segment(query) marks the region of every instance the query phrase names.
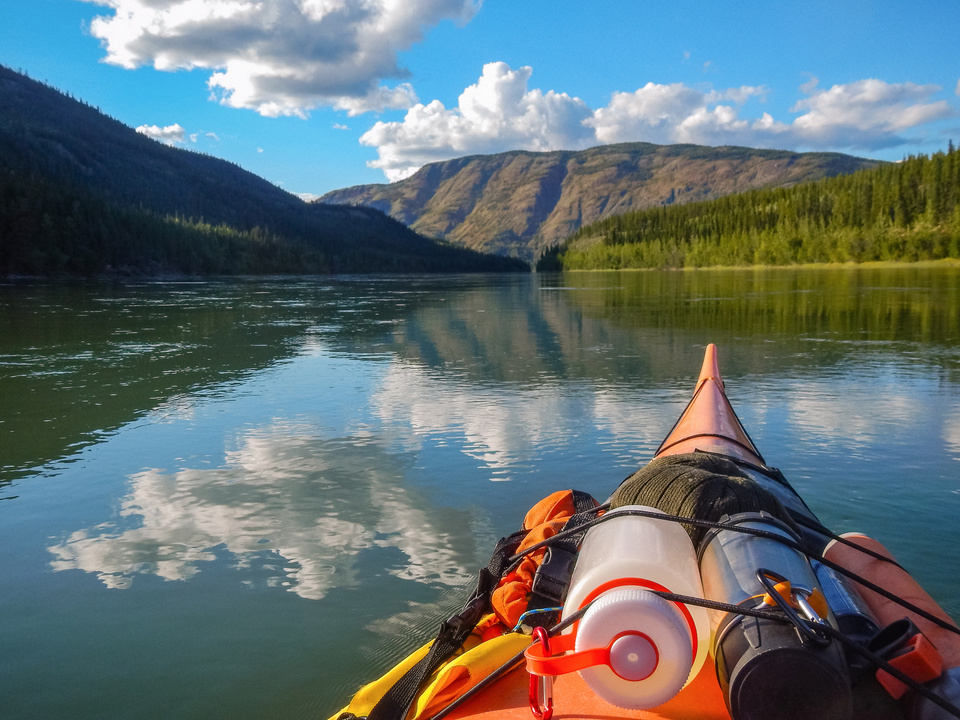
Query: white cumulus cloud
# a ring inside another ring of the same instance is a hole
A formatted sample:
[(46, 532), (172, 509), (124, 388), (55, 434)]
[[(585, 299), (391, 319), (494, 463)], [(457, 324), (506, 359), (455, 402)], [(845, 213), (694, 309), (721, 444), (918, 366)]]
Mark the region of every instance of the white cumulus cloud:
[(795, 112), (802, 112), (789, 128), (789, 134), (795, 137), (797, 142), (819, 147), (844, 147), (866, 149), (896, 146), (904, 142), (902, 132), (958, 113), (945, 101), (928, 102), (932, 96), (941, 90), (940, 86), (909, 83), (890, 84), (876, 79), (866, 79), (843, 85), (836, 85), (825, 91), (818, 91), (812, 88), (809, 97), (801, 100), (791, 109)]
[(220, 137), (215, 132), (193, 132), (188, 135), (185, 129), (177, 123), (175, 124), (163, 127), (145, 124), (137, 127), (136, 131), (160, 142), (170, 145), (177, 145), (190, 143), (195, 144), (202, 139), (219, 143)]
[(731, 138), (748, 133), (752, 125), (748, 121), (740, 119), (737, 107), (754, 97), (763, 96), (766, 91), (764, 87), (744, 87), (731, 89), (724, 92), (698, 90), (679, 83), (663, 85), (650, 82), (633, 93), (615, 92), (608, 105), (595, 111), (586, 124), (594, 129), (598, 141), (602, 143), (626, 142), (640, 140), (657, 143), (688, 142), (706, 144), (713, 144), (717, 138)]
[(369, 166), (381, 168), (391, 182), (406, 177), (428, 162), (470, 154), (499, 152), (516, 149), (542, 151), (566, 148), (582, 148), (596, 143), (593, 132), (583, 124), (593, 113), (581, 99), (562, 93), (527, 89), (532, 69), (526, 66), (513, 71), (506, 63), (497, 62), (486, 64), (477, 83), (466, 88), (460, 96), (457, 107), (448, 109), (439, 101), (412, 106), (402, 122), (378, 122), (360, 138), (361, 144), (377, 147), (380, 157)]
[(401, 122), (378, 122), (361, 137), (361, 143), (377, 148), (379, 158), (368, 165), (382, 169), (389, 181), (405, 178), (427, 163), (465, 155), (520, 149), (535, 150), (580, 149), (599, 144), (640, 141), (664, 144), (679, 143), (828, 150), (858, 150), (894, 147), (910, 141), (904, 134), (915, 128), (960, 114), (954, 106), (932, 97), (942, 90), (936, 85), (894, 84), (871, 78), (820, 90), (813, 76), (798, 88), (803, 97), (791, 109), (793, 119), (776, 119), (768, 112), (751, 112), (748, 103), (764, 100), (769, 91), (765, 86), (744, 86), (720, 90), (691, 87), (681, 83), (666, 84), (648, 83), (634, 92), (615, 92), (606, 106), (592, 110), (581, 99), (562, 93), (528, 88), (532, 68), (511, 69), (505, 62), (485, 64), (480, 79), (461, 93), (457, 107), (448, 109), (438, 101), (412, 106)]
[[(136, 128), (136, 131), (151, 138), (166, 144), (177, 144), (184, 143), (186, 138), (185, 129), (178, 124), (174, 124), (164, 127), (160, 127), (156, 125), (142, 125)], [(190, 140), (195, 141), (196, 136), (192, 135)]]
[(412, 89), (406, 82), (390, 88), (380, 84), (383, 78), (404, 79), (409, 73), (398, 64), (397, 54), (422, 39), (424, 30), (448, 18), (464, 24), (478, 11), (481, 0), (85, 0), (112, 9), (115, 13), (94, 18), (89, 31), (103, 43), (107, 62), (127, 68), (151, 65), (159, 70), (200, 69), (212, 71), (208, 84), (214, 96), (228, 106), (252, 109), (265, 116), (304, 115), (312, 108), (326, 104), (354, 114), (390, 108), (405, 108), (417, 101)]

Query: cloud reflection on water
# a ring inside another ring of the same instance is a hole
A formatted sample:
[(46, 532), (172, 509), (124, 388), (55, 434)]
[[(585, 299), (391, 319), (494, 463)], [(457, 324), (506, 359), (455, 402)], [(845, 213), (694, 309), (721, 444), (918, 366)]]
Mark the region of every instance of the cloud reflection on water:
[(456, 510), (436, 514), (403, 484), (403, 472), (395, 459), (374, 448), (366, 437), (326, 440), (319, 429), (307, 423), (278, 422), (270, 426), (245, 432), (235, 450), (226, 451), (224, 467), (213, 469), (184, 469), (173, 473), (151, 468), (130, 477), (130, 492), (120, 501), (119, 519), (76, 531), (49, 549), (56, 558), (50, 563), (55, 571), (77, 569), (96, 574), (108, 588), (128, 588), (137, 575), (155, 575), (168, 580), (187, 580), (200, 572), (201, 566), (229, 552), (235, 568), (250, 576), (244, 583), (284, 587), (307, 599), (320, 599), (332, 588), (358, 585), (358, 556), (365, 551), (398, 549), (404, 558), (387, 561), (387, 572), (399, 578), (458, 586), (470, 581), (472, 549), (459, 547), (454, 529), (465, 521)]
[(889, 431), (891, 424), (899, 426), (916, 424), (925, 411), (921, 396), (914, 387), (889, 383), (881, 387), (876, 383), (846, 382), (841, 385), (835, 380), (830, 382), (809, 381), (802, 387), (795, 387), (791, 393), (789, 403), (790, 413), (802, 434), (808, 438), (818, 438), (833, 445), (839, 442), (853, 450), (861, 448), (866, 455), (874, 452), (880, 438)]
[[(512, 385), (512, 391), (505, 392), (503, 386), (459, 381), (450, 375), (440, 376), (414, 363), (395, 363), (389, 368), (371, 401), (374, 413), (392, 428), (392, 440), (408, 450), (419, 450), (428, 437), (437, 438), (456, 446), (488, 473), (490, 480), (508, 481), (528, 471), (530, 465), (551, 452), (565, 453), (583, 436), (595, 437), (598, 444), (615, 452), (622, 464), (629, 465), (660, 442), (682, 405), (663, 404), (659, 393), (642, 393), (585, 386), (578, 391), (554, 382), (540, 385)], [(562, 482), (574, 482), (576, 478), (565, 478)], [(609, 479), (611, 483), (621, 478), (614, 476)]]
[(956, 412), (952, 416), (947, 418), (943, 427), (943, 438), (949, 450), (956, 455), (955, 459), (960, 460), (960, 412)]

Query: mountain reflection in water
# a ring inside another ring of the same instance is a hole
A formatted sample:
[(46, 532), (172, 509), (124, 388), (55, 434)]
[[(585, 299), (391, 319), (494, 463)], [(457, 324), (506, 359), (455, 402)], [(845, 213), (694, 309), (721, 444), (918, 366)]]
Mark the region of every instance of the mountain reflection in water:
[(0, 285), (0, 577), (4, 578), (0, 673), (7, 681), (3, 717), (198, 718), (327, 717), (358, 687), (435, 634), (439, 620), (461, 605), (498, 537), (517, 529), (527, 508), (554, 490), (575, 487), (602, 499), (653, 453), (689, 399), (707, 342), (716, 342), (730, 399), (767, 461), (781, 468), (818, 516), (837, 531), (862, 531), (880, 538), (954, 617), (960, 614), (960, 591), (950, 573), (956, 531), (947, 519), (960, 514), (960, 268), (819, 270), (592, 273), (525, 277), (303, 278), (93, 286)]

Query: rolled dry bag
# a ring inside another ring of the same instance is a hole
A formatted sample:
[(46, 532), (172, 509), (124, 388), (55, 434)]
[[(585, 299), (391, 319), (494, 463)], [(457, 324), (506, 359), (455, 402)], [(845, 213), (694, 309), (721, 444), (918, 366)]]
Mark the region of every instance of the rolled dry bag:
[[(889, 625), (905, 617), (910, 619), (929, 640), (942, 658), (943, 673), (938, 679), (928, 682), (927, 687), (955, 705), (960, 705), (960, 636), (906, 609), (894, 601), (884, 597), (863, 586), (853, 582), (866, 604), (882, 625)], [(824, 557), (855, 573), (859, 576), (932, 614), (947, 623), (956, 626), (954, 621), (908, 572), (898, 565), (880, 560), (841, 543), (833, 542), (824, 550)], [(926, 698), (917, 695), (909, 701), (908, 717), (912, 720), (937, 720), (953, 716)], [(843, 538), (857, 545), (893, 559), (889, 551), (878, 541), (859, 533), (846, 533)]]
[[(716, 660), (717, 676), (733, 720), (810, 720), (848, 720), (852, 714), (852, 696), (843, 652), (834, 640), (818, 644), (802, 638), (793, 624), (711, 610), (711, 646)], [(727, 527), (713, 529), (704, 536), (698, 553), (703, 590), (707, 598), (749, 608), (767, 607), (762, 600), (767, 591), (757, 577), (758, 569), (763, 568), (788, 579), (797, 596), (816, 597), (817, 579), (806, 556), (775, 539), (746, 534), (727, 528), (739, 526), (763, 530), (796, 542), (796, 536), (786, 525), (769, 514), (762, 512), (733, 515), (720, 521)], [(837, 623), (827, 607), (821, 605), (821, 614), (835, 628)]]
[[(843, 544), (834, 542), (828, 545), (823, 556), (867, 580), (920, 607), (950, 624), (956, 626), (955, 622), (906, 570), (896, 564), (885, 562), (858, 551)], [(960, 635), (945, 629), (909, 611), (894, 601), (884, 597), (863, 586), (852, 581), (882, 627), (906, 616), (910, 618), (933, 643), (942, 656), (945, 669), (960, 666)], [(889, 551), (878, 541), (859, 533), (848, 533), (841, 536), (848, 541), (893, 559)]]

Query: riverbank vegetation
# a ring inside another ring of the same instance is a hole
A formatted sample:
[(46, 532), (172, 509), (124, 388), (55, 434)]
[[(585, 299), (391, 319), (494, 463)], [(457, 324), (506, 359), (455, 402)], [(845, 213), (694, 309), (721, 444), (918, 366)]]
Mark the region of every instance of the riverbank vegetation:
[(560, 246), (546, 253), (536, 265), (539, 270), (667, 268), (887, 261), (912, 261), (960, 258), (960, 155), (951, 142), (946, 152), (908, 158), (901, 162), (787, 188), (754, 191), (701, 203), (660, 207), (612, 217), (581, 229)]
[(0, 218), (4, 219), (3, 247), (0, 253), (0, 275), (63, 276), (186, 274), (190, 275), (280, 273), (295, 267), (305, 272), (329, 272), (329, 263), (321, 252), (301, 246), (288, 245), (262, 230), (242, 231), (223, 224), (214, 225), (117, 204), (91, 193), (65, 190), (62, 186), (34, 177), (26, 180), (11, 173), (0, 178)]

